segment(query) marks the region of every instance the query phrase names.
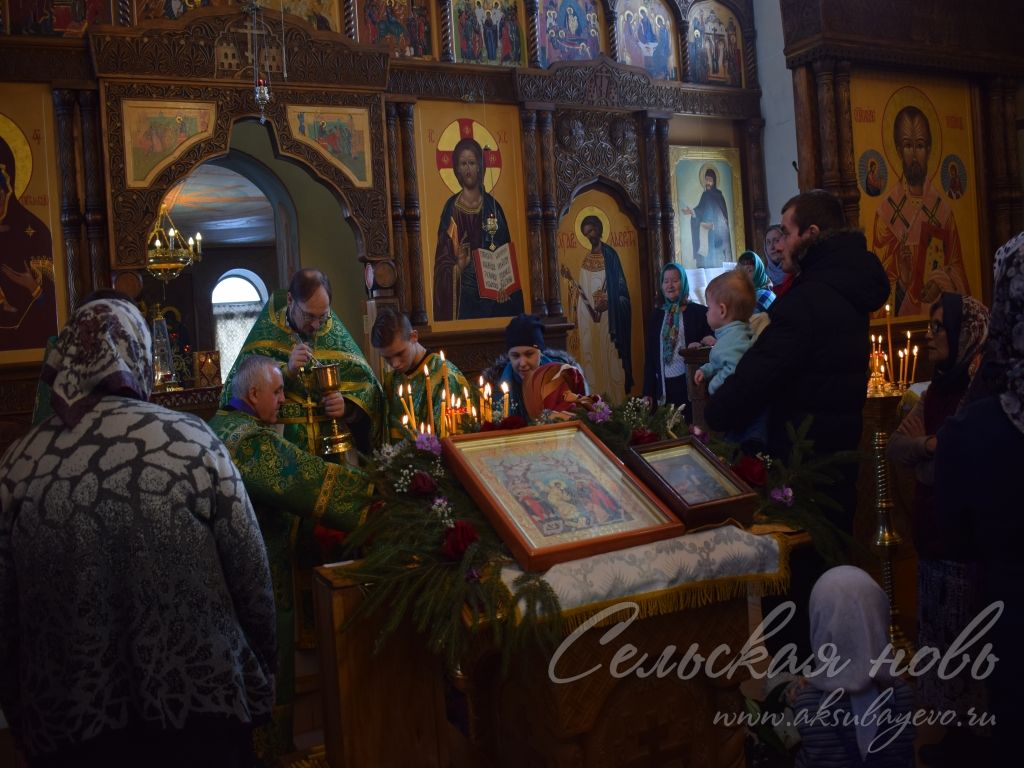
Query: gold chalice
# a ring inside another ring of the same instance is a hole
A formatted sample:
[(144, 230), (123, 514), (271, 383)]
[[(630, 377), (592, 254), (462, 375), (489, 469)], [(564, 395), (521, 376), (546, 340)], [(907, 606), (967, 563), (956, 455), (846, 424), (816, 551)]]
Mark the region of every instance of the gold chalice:
[[(339, 456), (344, 455), (351, 461), (354, 457), (354, 453), (350, 453), (354, 447), (354, 442), (350, 431), (337, 418), (329, 418), (327, 422), (321, 438), (322, 446), (321, 453), (326, 456)], [(322, 395), (341, 390), (341, 383), (337, 363), (316, 365), (311, 369)]]

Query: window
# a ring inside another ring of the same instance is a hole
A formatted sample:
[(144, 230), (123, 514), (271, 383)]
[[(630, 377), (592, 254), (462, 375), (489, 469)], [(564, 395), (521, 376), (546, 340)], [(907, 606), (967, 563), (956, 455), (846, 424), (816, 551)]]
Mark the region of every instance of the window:
[(220, 353), (221, 379), (225, 380), (254, 322), (268, 298), (268, 291), (262, 279), (252, 271), (244, 269), (233, 269), (224, 273), (215, 285), (211, 295), (215, 346)]

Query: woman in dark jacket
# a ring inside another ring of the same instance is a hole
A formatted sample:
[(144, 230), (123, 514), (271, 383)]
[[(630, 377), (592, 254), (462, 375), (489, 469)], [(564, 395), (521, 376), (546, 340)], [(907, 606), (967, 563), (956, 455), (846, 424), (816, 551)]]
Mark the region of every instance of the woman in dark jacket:
[[(714, 345), (714, 335), (706, 320), (707, 307), (689, 301), (689, 288), (686, 274), (677, 263), (669, 263), (661, 270), (660, 291), (663, 303), (654, 309), (649, 319), (646, 336), (643, 394), (660, 404), (668, 402), (676, 406), (689, 404), (685, 363), (680, 351), (689, 346)], [(690, 410), (688, 406), (685, 411), (686, 419), (690, 420)]]

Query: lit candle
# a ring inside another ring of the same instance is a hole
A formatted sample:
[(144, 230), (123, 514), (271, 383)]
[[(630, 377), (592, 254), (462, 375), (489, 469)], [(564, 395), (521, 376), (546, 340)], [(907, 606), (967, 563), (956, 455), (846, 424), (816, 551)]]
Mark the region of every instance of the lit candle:
[(910, 381), (912, 384), (916, 379), (916, 367), (918, 356), (918, 347), (919, 346), (915, 345), (912, 350), (913, 356), (913, 360), (911, 372)]
[(173, 250), (175, 247), (175, 231), (172, 227), (167, 232), (169, 240), (169, 247)]
[(484, 386), (483, 393), (483, 399), (481, 413), (483, 419), (489, 422), (493, 420), (492, 407), (492, 395), (491, 386), (489, 383)]
[(903, 350), (898, 350), (899, 369), (898, 374), (898, 385), (903, 387), (904, 381), (904, 362), (905, 362)]
[(426, 428), (424, 422), (420, 422), (419, 430), (420, 434), (425, 434), (426, 432)]
[(501, 389), (503, 393), (502, 404), (502, 415), (503, 419), (508, 417), (509, 405), (509, 388), (507, 382), (502, 382)]
[(472, 417), (475, 422), (479, 422), (479, 414), (476, 406), (471, 406), (471, 413)]
[(201, 254), (202, 244), (202, 238), (201, 233), (197, 232), (195, 236), (196, 248), (197, 253)]
[(428, 366), (424, 364), (423, 373), (424, 371), (425, 380), (426, 404), (429, 417), (428, 427), (433, 427), (434, 425), (433, 403), (432, 392)]
[[(398, 393), (399, 399), (408, 420), (414, 425), (415, 423), (415, 416), (414, 411), (411, 406), (411, 399), (408, 403), (403, 396), (403, 384), (399, 385)], [(411, 385), (408, 389), (411, 397)]]
[(908, 378), (910, 370), (910, 361), (911, 347), (910, 343), (911, 337), (911, 333), (909, 330), (905, 332), (907, 340), (904, 355), (905, 360), (904, 379), (904, 387), (909, 383)]
[(888, 350), (888, 355), (890, 360), (893, 360), (892, 334), (890, 305), (887, 303), (885, 306), (888, 343), (887, 342)]
[(443, 350), (439, 352), (442, 363), (441, 374), (443, 381), (445, 400), (446, 404), (449, 400), (450, 395), (449, 384), (449, 371), (444, 352)]

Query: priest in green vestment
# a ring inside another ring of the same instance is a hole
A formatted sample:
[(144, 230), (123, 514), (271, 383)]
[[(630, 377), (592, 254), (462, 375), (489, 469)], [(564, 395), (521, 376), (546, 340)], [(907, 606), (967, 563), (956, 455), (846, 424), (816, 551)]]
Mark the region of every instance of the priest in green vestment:
[[(358, 449), (367, 453), (381, 442), (383, 400), (380, 385), (360, 349), (330, 305), (332, 296), (329, 280), (320, 270), (302, 269), (295, 273), (287, 291), (275, 291), (257, 318), (225, 382), (220, 405), (225, 406), (232, 397), (232, 382), (238, 367), (245, 358), (254, 354), (264, 355), (278, 361), (285, 380), (285, 401), (277, 421), (284, 426), (284, 438), (313, 454), (319, 454), (321, 433), (329, 418), (342, 419), (351, 430)], [(339, 363), (341, 390), (321, 397), (310, 369), (312, 365)]]
[(255, 745), (260, 758), (269, 765), (282, 755), (294, 751), (292, 714), (295, 688), (296, 594), (293, 579), (293, 570), (301, 538), (313, 545), (314, 523), (319, 539), (331, 539), (326, 529), (349, 532), (361, 523), (367, 513), (371, 488), (366, 474), (356, 467), (328, 462), (286, 441), (274, 427), (279, 406), (286, 401), (283, 376), (275, 359), (251, 354), (236, 368), (231, 399), (210, 421), (210, 427), (227, 446), (243, 480), (261, 528), (270, 565), (278, 619), (278, 672), (273, 722), (255, 731)]
[[(418, 334), (405, 315), (390, 309), (385, 309), (378, 316), (371, 330), (371, 342), (389, 367), (383, 378), (386, 406), (387, 439), (392, 443), (415, 436), (420, 424), (431, 425), (433, 434), (442, 437), (449, 432), (443, 425), (443, 404), (448, 397), (447, 405), (451, 406), (451, 395), (461, 400), (461, 407), (469, 408), (467, 393), (470, 389), (466, 378), (456, 366), (436, 353), (428, 352), (419, 341)], [(429, 379), (429, 395), (426, 387)]]

